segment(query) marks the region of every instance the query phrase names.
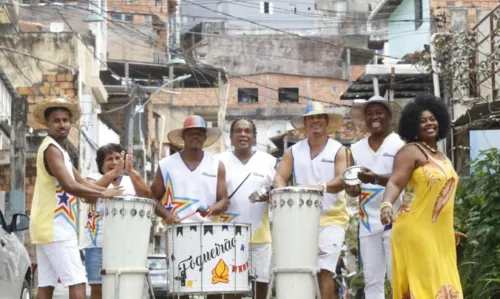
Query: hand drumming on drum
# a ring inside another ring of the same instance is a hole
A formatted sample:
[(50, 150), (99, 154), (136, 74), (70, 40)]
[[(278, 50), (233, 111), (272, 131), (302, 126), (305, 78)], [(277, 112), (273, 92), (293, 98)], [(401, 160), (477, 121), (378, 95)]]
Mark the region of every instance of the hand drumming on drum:
[(212, 214), (212, 210), (206, 204), (202, 203), (201, 202), (197, 210), (181, 218), (180, 217), (179, 223), (188, 218), (192, 216), (197, 213), (201, 213), (199, 214), (203, 217), (207, 217), (211, 215)]

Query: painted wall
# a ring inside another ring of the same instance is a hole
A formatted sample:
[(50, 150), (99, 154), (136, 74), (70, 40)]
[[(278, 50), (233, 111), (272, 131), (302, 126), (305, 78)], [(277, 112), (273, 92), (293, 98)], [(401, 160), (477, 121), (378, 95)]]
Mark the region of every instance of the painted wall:
[[(389, 20), (388, 29), (389, 43), (388, 41), (389, 51), (389, 55), (397, 57), (402, 57), (407, 54), (415, 51), (424, 49), (423, 45), (429, 43), (431, 34), (430, 21), (429, 23), (430, 13), (429, 0), (422, 0), (423, 4), (423, 22), (418, 29), (415, 29), (415, 22), (403, 22), (402, 20), (415, 20), (415, 0), (404, 0), (392, 14)], [(395, 61), (387, 59), (385, 63), (395, 63)]]

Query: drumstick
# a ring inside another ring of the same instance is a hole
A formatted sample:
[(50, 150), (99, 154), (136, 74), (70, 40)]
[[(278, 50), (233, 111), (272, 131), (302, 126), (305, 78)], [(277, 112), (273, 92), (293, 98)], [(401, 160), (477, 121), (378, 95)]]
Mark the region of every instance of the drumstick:
[(179, 222), (180, 222), (190, 217), (199, 212), (203, 212), (207, 211), (208, 208), (206, 204), (202, 203), (201, 203), (198, 208), (198, 209), (187, 215), (180, 219)]

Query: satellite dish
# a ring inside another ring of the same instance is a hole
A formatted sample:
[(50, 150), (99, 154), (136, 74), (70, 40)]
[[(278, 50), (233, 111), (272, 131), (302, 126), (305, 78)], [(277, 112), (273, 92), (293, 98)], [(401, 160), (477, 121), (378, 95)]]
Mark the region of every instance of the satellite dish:
[(286, 131), (286, 123), (283, 123), (279, 124), (275, 124), (270, 127), (267, 131), (267, 137), (270, 138), (278, 136), (285, 133)]
[(58, 22), (54, 22), (50, 23), (50, 32), (57, 33), (63, 32), (64, 30), (64, 23)]

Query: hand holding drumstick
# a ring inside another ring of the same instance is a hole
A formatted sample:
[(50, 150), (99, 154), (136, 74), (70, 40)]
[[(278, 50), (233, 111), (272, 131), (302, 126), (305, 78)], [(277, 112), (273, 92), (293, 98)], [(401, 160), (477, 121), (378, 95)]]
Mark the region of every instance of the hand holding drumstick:
[(207, 204), (201, 203), (196, 211), (193, 212), (185, 216), (178, 221), (181, 222), (186, 219), (192, 216), (197, 213), (200, 213), (201, 216), (204, 217), (210, 216), (212, 212), (211, 209), (205, 205)]

